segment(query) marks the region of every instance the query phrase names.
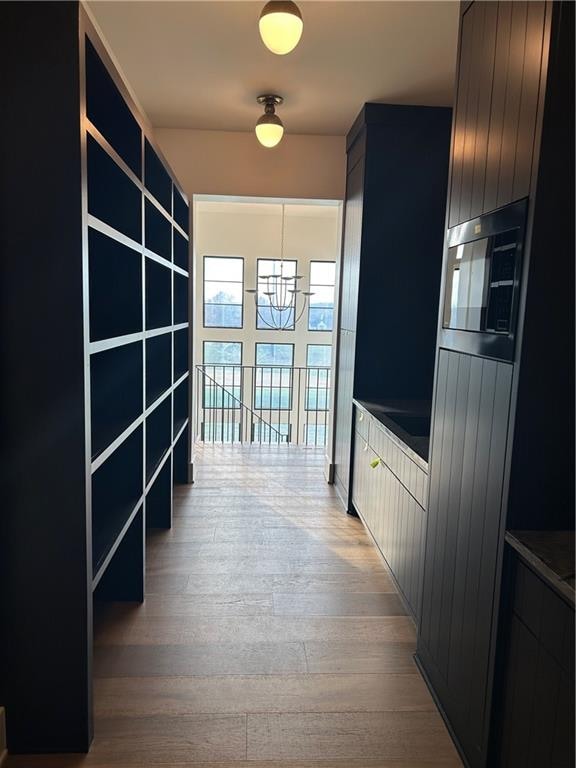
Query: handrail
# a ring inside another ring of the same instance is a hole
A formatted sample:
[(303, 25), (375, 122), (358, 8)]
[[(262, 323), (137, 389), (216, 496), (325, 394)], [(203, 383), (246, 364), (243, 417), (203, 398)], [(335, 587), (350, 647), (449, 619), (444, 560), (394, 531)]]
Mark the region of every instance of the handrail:
[[(195, 367), (201, 374), (211, 382), (212, 386), (218, 387), (227, 397), (239, 404), (239, 406), (249, 413), (265, 426), (278, 435), (280, 443), (286, 436), (284, 435), (271, 424), (265, 421), (260, 415), (238, 398), (221, 384), (211, 377), (204, 369), (209, 366), (197, 364)], [(244, 366), (233, 366), (240, 368)]]

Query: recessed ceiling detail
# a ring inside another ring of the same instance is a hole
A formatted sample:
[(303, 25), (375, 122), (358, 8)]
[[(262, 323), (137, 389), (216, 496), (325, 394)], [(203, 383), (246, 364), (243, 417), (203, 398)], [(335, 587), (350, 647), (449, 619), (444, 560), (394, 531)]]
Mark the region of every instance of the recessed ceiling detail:
[(156, 127), (251, 132), (254, 128), (254, 94), (280, 92), (286, 99), (281, 116), (292, 134), (344, 135), (365, 101), (439, 106), (451, 104), (455, 69), (459, 5), (455, 2), (355, 2), (298, 2), (306, 27), (302, 42), (287, 56), (272, 56), (262, 43), (257, 25), (264, 2), (217, 2), (93, 0), (88, 4), (143, 108)]

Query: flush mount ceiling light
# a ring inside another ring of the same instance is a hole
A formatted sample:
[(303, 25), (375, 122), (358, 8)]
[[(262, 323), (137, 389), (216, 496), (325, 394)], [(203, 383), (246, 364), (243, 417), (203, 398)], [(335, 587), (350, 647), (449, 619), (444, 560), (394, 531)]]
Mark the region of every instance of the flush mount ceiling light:
[(259, 19), (259, 27), (261, 38), (268, 49), (277, 55), (284, 55), (292, 51), (297, 45), (301, 37), (303, 29), (303, 22), (300, 10), (296, 4), (290, 0), (272, 0), (264, 6)]
[(284, 131), (283, 123), (275, 113), (275, 107), (283, 103), (283, 97), (276, 95), (262, 95), (257, 97), (258, 104), (265, 104), (265, 113), (258, 119), (255, 129), (256, 135), (260, 143), (265, 147), (270, 148), (276, 146), (282, 138)]

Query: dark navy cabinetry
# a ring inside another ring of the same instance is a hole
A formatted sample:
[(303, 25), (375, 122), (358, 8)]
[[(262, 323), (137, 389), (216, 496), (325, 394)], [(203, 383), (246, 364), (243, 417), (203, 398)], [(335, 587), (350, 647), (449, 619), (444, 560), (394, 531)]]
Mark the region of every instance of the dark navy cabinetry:
[[(511, 593), (521, 582), (502, 577), (505, 530), (574, 531), (574, 407), (574, 333), (573, 142), (574, 4), (559, 2), (468, 2), (462, 4), (450, 174), (448, 216), (432, 416), (429, 494), (422, 601), (417, 658), (467, 766), (564, 765), (565, 758), (554, 758), (557, 736), (551, 724), (537, 724), (551, 748), (541, 762), (542, 743), (527, 756), (532, 709), (539, 711), (537, 697), (554, 698), (541, 677), (558, 675), (538, 650), (538, 633), (529, 628)], [(523, 608), (532, 609), (539, 600), (544, 616), (552, 604), (552, 592), (533, 589)], [(558, 754), (565, 755), (566, 741), (562, 736)], [(474, 300), (474, 283), (481, 289)], [(462, 286), (468, 281), (466, 302)]]
[(338, 380), (335, 408), (335, 484), (346, 506), (351, 509), (351, 467), (353, 444), (352, 397), (375, 401), (382, 398), (431, 399), (447, 182), (451, 109), (367, 103), (349, 133), (347, 141), (348, 161), (340, 287), (338, 338)]
[(79, 2), (3, 3), (0, 9), (1, 53), (5, 98), (12, 108), (1, 113), (3, 160), (0, 186), (2, 319), (3, 361), (9, 374), (3, 378), (1, 402), (2, 478), (2, 512), (0, 519), (0, 699), (6, 707), (8, 746), (11, 752), (80, 752), (88, 750), (92, 736), (92, 617), (94, 600), (143, 601), (145, 527), (171, 525), (173, 481), (186, 482), (189, 463), (188, 203)]

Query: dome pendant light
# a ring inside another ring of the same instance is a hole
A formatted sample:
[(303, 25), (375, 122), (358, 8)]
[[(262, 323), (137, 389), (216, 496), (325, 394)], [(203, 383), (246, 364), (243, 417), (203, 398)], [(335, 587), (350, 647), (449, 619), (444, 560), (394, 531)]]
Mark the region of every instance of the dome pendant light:
[(265, 104), (265, 113), (258, 119), (255, 129), (258, 140), (264, 147), (271, 148), (277, 145), (282, 138), (284, 131), (283, 123), (275, 113), (275, 107), (283, 103), (283, 97), (276, 95), (262, 95), (257, 97), (258, 104)]
[(268, 49), (277, 55), (284, 55), (292, 51), (299, 43), (303, 29), (303, 22), (301, 13), (296, 3), (289, 0), (272, 0), (264, 6), (259, 19), (259, 27), (261, 38)]

